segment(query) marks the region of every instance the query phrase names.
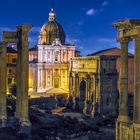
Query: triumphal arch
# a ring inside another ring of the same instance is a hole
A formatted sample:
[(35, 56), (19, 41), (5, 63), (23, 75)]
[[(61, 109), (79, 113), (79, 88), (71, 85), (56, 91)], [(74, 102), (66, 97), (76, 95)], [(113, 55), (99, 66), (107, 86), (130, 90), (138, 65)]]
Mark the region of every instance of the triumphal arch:
[(16, 80), (17, 90), (16, 109), (15, 118), (17, 118), (23, 127), (30, 126), (30, 123), (28, 115), (28, 49), (29, 45), (28, 38), (28, 33), (32, 26), (28, 24), (23, 24), (25, 25), (17, 26), (17, 27), (15, 32), (3, 32), (3, 38), (1, 43), (0, 44), (0, 127), (6, 127), (8, 124), (7, 108), (6, 97), (6, 70), (7, 65), (6, 62), (6, 48), (8, 43), (16, 43), (17, 45), (17, 53), (18, 57), (17, 62), (17, 73), (16, 77), (17, 81)]
[[(116, 123), (116, 140), (140, 140), (140, 20), (129, 20), (128, 19), (118, 22), (116, 22), (112, 25), (118, 29), (118, 40), (121, 44), (121, 58), (120, 77), (120, 81), (121, 79), (120, 85), (119, 114), (119, 116)], [(131, 120), (128, 114), (128, 45), (131, 40), (134, 40), (135, 44), (135, 50), (134, 69), (134, 94), (133, 113), (133, 117)]]

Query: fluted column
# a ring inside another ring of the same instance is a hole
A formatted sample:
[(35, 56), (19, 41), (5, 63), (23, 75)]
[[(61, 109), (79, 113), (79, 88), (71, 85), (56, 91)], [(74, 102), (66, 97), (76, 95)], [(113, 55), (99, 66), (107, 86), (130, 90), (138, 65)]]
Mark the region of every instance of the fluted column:
[(7, 73), (6, 66), (6, 44), (7, 43), (4, 42), (0, 43), (0, 127), (4, 127), (6, 126), (7, 114), (6, 107), (7, 109), (6, 104), (7, 104), (6, 101), (6, 71)]
[(120, 98), (119, 102), (120, 100), (119, 105), (119, 119), (124, 120), (128, 120), (128, 47), (129, 39), (125, 38), (124, 38), (120, 40), (121, 46), (121, 51), (120, 62), (121, 60), (120, 69)]
[(140, 124), (140, 35), (136, 37), (135, 38), (135, 52), (134, 67), (134, 71), (135, 69), (134, 76), (134, 88), (135, 86), (134, 93), (134, 110), (133, 117), (134, 123), (139, 124)]
[(28, 37), (28, 33), (32, 26), (30, 25), (22, 25), (17, 27), (17, 34), (18, 40), (17, 45), (18, 53), (17, 70), (17, 98), (16, 109), (17, 117), (18, 117), (20, 121), (22, 126), (29, 126), (30, 124), (28, 113), (29, 112), (28, 109), (28, 76), (29, 64), (28, 60), (29, 62), (28, 56), (29, 58), (28, 51), (29, 46)]

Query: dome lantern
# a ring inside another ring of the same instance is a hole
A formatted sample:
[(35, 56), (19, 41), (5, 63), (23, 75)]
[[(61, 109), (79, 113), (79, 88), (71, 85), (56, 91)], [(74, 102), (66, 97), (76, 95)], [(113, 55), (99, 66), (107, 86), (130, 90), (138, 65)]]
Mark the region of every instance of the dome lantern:
[(55, 13), (53, 8), (52, 8), (50, 13), (49, 14), (49, 21), (55, 21), (56, 17)]

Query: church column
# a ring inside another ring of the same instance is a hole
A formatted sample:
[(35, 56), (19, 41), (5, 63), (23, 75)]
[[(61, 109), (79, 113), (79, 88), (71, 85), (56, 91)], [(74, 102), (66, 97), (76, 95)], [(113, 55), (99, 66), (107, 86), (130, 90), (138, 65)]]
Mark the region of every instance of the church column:
[(129, 120), (128, 119), (128, 47), (129, 39), (125, 38), (124, 38), (120, 40), (121, 46), (121, 56), (120, 60), (121, 58), (120, 73), (120, 96), (119, 111), (119, 119), (125, 121)]
[(41, 69), (39, 67), (38, 72), (38, 88), (41, 88)]
[(45, 89), (46, 83), (46, 77), (45, 68), (43, 68), (42, 71), (42, 85), (43, 89)]
[(28, 51), (29, 45), (28, 38), (28, 34), (29, 30), (33, 27), (30, 25), (22, 25), (17, 27), (17, 34), (18, 40), (17, 45), (18, 53), (17, 70), (17, 101), (16, 106), (17, 116), (19, 119), (21, 123), (21, 126), (30, 126), (30, 123), (28, 111), (28, 82), (29, 74), (28, 76), (29, 64), (29, 58)]
[(0, 127), (4, 127), (6, 126), (7, 114), (7, 109), (6, 104), (7, 106), (6, 97), (6, 76), (7, 72), (6, 67), (6, 43), (4, 42), (3, 41), (0, 45)]
[(135, 70), (134, 75), (134, 82), (135, 86), (134, 93), (134, 110), (133, 117), (134, 123), (139, 124), (140, 124), (140, 34), (139, 36), (135, 37), (135, 53), (134, 66)]

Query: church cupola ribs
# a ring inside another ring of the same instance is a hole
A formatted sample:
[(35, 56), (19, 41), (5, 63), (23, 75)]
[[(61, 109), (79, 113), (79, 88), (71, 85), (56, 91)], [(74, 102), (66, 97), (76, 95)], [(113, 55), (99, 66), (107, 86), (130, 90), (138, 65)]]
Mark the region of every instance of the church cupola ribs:
[(49, 14), (48, 21), (49, 22), (45, 23), (41, 29), (39, 37), (39, 44), (46, 44), (50, 45), (57, 39), (59, 39), (61, 43), (61, 44), (65, 44), (65, 33), (62, 26), (56, 21), (56, 15), (54, 11), (54, 8), (51, 8), (51, 10)]

